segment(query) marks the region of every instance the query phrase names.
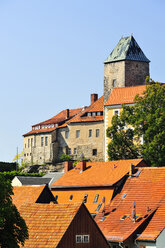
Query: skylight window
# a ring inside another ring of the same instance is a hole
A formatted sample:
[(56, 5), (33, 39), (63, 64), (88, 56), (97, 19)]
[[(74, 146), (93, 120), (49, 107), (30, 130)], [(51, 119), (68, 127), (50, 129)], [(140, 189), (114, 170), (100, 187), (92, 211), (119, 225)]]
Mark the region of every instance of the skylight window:
[(105, 215), (104, 217), (102, 217), (100, 221), (104, 221), (106, 219)]
[(124, 193), (122, 197), (123, 200), (126, 196), (127, 194), (128, 193)]
[(102, 205), (102, 203), (99, 203), (95, 211), (99, 211)]
[(73, 197), (73, 195), (70, 195), (70, 196), (69, 200), (72, 201)]
[(85, 194), (84, 196), (83, 203), (86, 203), (87, 201), (88, 194)]
[(99, 194), (96, 194), (94, 200), (93, 204), (94, 203), (97, 203), (99, 196)]

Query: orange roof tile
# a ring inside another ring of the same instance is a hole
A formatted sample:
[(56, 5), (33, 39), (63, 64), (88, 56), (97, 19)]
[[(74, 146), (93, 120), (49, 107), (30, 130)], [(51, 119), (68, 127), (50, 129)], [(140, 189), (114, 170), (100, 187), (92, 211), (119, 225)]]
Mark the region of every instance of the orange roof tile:
[[(60, 127), (65, 127), (66, 125), (65, 121), (66, 122), (70, 117), (71, 118), (80, 112), (81, 112), (82, 108), (78, 108), (76, 109), (69, 109), (69, 117), (68, 119), (67, 116), (67, 109), (62, 111), (56, 115), (51, 118), (47, 120), (34, 125), (32, 125), (32, 129), (33, 128), (37, 126), (40, 126), (40, 129), (31, 130), (31, 131), (23, 135), (24, 136), (33, 135), (31, 134), (45, 133), (49, 133)], [(56, 124), (60, 125), (56, 127), (41, 128), (42, 125), (47, 125), (50, 124)]]
[(35, 203), (39, 197), (41, 193), (45, 187), (44, 185), (42, 186), (17, 186), (13, 187), (13, 191), (14, 195), (12, 196), (13, 202), (16, 206), (18, 208), (20, 208), (22, 204), (27, 203)]
[(57, 247), (58, 244), (67, 230), (72, 221), (79, 209), (81, 205), (81, 204), (76, 203), (78, 204), (52, 204), (54, 205), (48, 204), (27, 204), (23, 205), (20, 209), (20, 213), (21, 215), (25, 220), (28, 227), (29, 237), (29, 239), (25, 241), (25, 243), (24, 247), (27, 248), (34, 247), (32, 248), (45, 247)]
[(164, 199), (161, 201), (159, 206), (157, 210), (149, 223), (146, 228), (142, 233), (137, 239), (140, 240), (148, 240), (155, 241), (165, 227), (165, 196)]
[[(87, 162), (86, 165), (87, 165), (86, 170), (85, 170), (81, 173), (79, 172), (81, 171), (75, 168), (69, 171), (52, 185), (50, 186), (57, 186), (55, 187), (61, 186), (65, 187), (71, 186), (69, 187), (76, 186), (99, 186), (103, 185), (104, 186), (109, 185), (107, 186), (113, 185), (125, 176), (129, 171), (129, 167), (131, 163), (136, 166), (141, 162), (144, 161), (141, 159), (134, 159), (130, 160), (123, 160), (104, 162)], [(114, 167), (115, 164), (115, 169)]]
[[(87, 200), (87, 201), (85, 204), (88, 209), (89, 212), (92, 213), (96, 213), (96, 209), (99, 203), (102, 202), (102, 198), (104, 195), (105, 199), (105, 204), (108, 204), (110, 201), (112, 197), (113, 193), (113, 189), (94, 189), (96, 190), (90, 189), (86, 189), (80, 190), (81, 189), (77, 190), (52, 190), (52, 192), (54, 196), (58, 195), (57, 202), (57, 203), (61, 204), (62, 203), (82, 203), (84, 198), (85, 193), (86, 194), (88, 195)], [(98, 195), (98, 199), (96, 203), (94, 203), (94, 200), (97, 193)], [(70, 200), (70, 196), (73, 195), (72, 200)], [(102, 206), (103, 208), (103, 205)]]
[(74, 117), (70, 119), (71, 120), (67, 121), (67, 123), (84, 122), (102, 121), (103, 121), (103, 116), (86, 116), (85, 114), (93, 112), (103, 112), (103, 96), (101, 97), (96, 101), (84, 110), (82, 111)]
[(124, 87), (118, 88), (114, 88), (111, 93), (108, 100), (105, 105), (107, 106), (110, 105), (117, 105), (129, 103), (134, 103), (134, 99), (137, 94), (139, 94), (141, 97), (143, 94), (143, 93), (146, 89), (146, 85), (142, 85), (140, 86)]
[[(140, 168), (141, 173), (136, 177), (129, 177), (123, 187), (121, 192), (114, 198), (110, 204), (106, 206), (105, 210), (107, 214), (105, 220), (101, 222), (102, 215), (101, 213), (96, 216), (96, 221), (102, 231), (108, 240), (123, 241), (129, 238), (136, 230), (139, 226), (146, 221), (150, 215), (157, 216), (157, 220), (151, 225), (151, 229), (148, 228), (144, 234), (154, 235), (160, 232), (162, 225), (162, 223), (165, 228), (164, 213), (159, 215), (157, 214), (159, 209), (160, 204), (162, 200), (165, 196), (165, 168)], [(133, 202), (137, 203), (136, 204), (136, 215), (138, 215), (138, 221), (134, 223), (131, 218), (132, 206)], [(121, 220), (121, 216), (127, 215), (126, 216), (125, 220)], [(163, 218), (162, 220), (159, 218)]]

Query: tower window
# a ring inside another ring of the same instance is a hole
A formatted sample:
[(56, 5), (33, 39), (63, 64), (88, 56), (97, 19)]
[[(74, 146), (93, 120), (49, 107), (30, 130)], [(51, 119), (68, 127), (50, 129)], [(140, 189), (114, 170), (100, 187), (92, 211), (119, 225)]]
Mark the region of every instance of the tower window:
[(97, 149), (93, 149), (92, 151), (92, 155), (95, 156), (97, 155)]
[(65, 131), (65, 138), (68, 139), (69, 137), (69, 130)]
[(112, 86), (115, 87), (116, 87), (116, 79), (113, 79)]

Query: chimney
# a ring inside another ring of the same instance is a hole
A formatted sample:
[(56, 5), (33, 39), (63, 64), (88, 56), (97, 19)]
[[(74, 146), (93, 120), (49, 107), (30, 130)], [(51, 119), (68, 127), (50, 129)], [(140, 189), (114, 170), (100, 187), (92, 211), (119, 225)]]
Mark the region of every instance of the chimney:
[(86, 168), (86, 161), (81, 161), (76, 165), (76, 169), (82, 171), (84, 171)]
[(93, 93), (92, 95), (91, 93), (91, 104), (92, 104), (96, 101), (98, 100), (98, 94)]
[(64, 173), (65, 173), (72, 169), (73, 162), (71, 161), (65, 161), (64, 164)]
[(131, 162), (129, 170), (129, 175), (130, 177), (133, 176), (135, 168), (133, 164)]
[(66, 117), (68, 120), (69, 116), (69, 109), (66, 109)]

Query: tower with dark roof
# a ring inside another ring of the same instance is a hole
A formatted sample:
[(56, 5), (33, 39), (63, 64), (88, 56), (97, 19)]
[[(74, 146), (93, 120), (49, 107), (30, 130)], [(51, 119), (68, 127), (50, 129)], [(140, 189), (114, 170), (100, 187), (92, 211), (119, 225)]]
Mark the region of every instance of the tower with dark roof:
[(140, 85), (144, 84), (146, 77), (149, 76), (149, 61), (137, 43), (133, 36), (131, 36), (127, 37), (121, 38), (117, 45), (108, 57), (104, 62), (104, 102), (105, 104), (108, 99), (112, 89), (118, 87), (123, 87)]

